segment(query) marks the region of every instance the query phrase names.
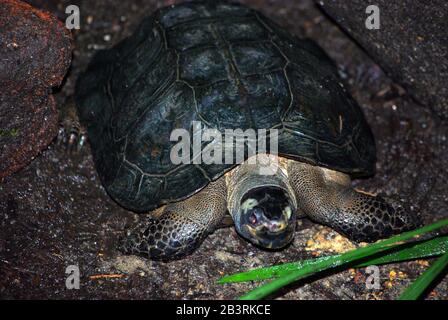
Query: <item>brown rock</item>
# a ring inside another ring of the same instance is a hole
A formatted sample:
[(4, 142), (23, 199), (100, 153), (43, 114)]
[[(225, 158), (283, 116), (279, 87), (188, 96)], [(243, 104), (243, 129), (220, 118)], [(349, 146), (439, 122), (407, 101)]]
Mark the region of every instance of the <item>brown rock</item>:
[(51, 94), (51, 88), (60, 85), (69, 67), (71, 60), (71, 34), (57, 18), (50, 14), (36, 9), (25, 3), (14, 0), (1, 0), (0, 9), (0, 143), (0, 179), (18, 170), (26, 165), (44, 148), (50, 143), (57, 133), (57, 112), (55, 102)]

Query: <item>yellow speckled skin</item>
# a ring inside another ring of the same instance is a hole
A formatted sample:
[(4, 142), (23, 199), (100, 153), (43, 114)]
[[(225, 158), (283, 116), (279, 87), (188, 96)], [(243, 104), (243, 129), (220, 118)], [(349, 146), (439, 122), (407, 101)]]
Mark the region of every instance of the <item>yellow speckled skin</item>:
[(150, 213), (148, 219), (141, 222), (138, 227), (133, 230), (129, 231), (127, 236), (121, 244), (123, 252), (148, 256), (154, 259), (158, 259), (167, 260), (179, 258), (188, 254), (194, 250), (210, 232), (212, 232), (219, 223), (225, 214), (227, 209), (226, 204), (226, 189), (225, 178), (222, 177), (216, 181), (211, 183), (200, 192), (183, 201), (172, 203)]
[[(266, 186), (271, 185), (278, 186), (287, 191), (292, 201), (294, 209), (297, 209), (296, 198), (294, 194), (294, 191), (288, 181), (287, 163), (288, 161), (286, 158), (263, 154), (259, 154), (249, 159), (225, 175), (227, 188), (227, 205), (229, 213), (235, 218), (235, 217), (239, 210), (241, 197), (249, 190), (257, 186)], [(263, 174), (263, 169), (270, 173), (276, 173), (274, 174)]]
[(359, 241), (374, 241), (380, 238), (384, 238), (400, 232), (416, 228), (420, 223), (420, 217), (408, 212), (402, 206), (394, 206), (383, 198), (353, 189), (348, 175), (335, 171), (290, 160), (288, 166), (289, 180), (295, 191), (299, 206), (307, 215), (312, 220), (329, 226), (342, 233), (352, 240)]
[(270, 157), (275, 160), (269, 165), (278, 169), (274, 175), (260, 175), (260, 164), (249, 164), (250, 159), (188, 199), (167, 205), (161, 210), (157, 210), (150, 214), (150, 218), (144, 221), (135, 229), (129, 232), (121, 247), (125, 252), (148, 256), (154, 259), (169, 260), (179, 258), (191, 252), (198, 247), (204, 238), (216, 228), (228, 209), (238, 227), (238, 215), (241, 197), (246, 191), (257, 186), (276, 185), (286, 190), (291, 198), (295, 210), (306, 215), (314, 221), (331, 227), (355, 241), (372, 241), (414, 228), (419, 225), (419, 218), (410, 214), (401, 207), (395, 207), (382, 198), (354, 190), (351, 185), (349, 176), (339, 172), (280, 157)]

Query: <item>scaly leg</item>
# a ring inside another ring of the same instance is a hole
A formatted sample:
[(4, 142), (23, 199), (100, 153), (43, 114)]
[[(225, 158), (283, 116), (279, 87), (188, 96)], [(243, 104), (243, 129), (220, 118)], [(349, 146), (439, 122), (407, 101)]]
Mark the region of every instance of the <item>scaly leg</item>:
[(225, 178), (223, 177), (211, 183), (205, 188), (199, 192), (186, 200), (166, 205), (162, 210), (158, 210), (149, 214), (149, 218), (143, 219), (135, 229), (128, 231), (126, 236), (120, 244), (120, 248), (124, 253), (142, 255), (154, 259), (168, 260), (177, 259), (189, 254), (198, 247), (208, 234), (214, 231), (221, 221), (225, 214), (227, 209), (226, 200), (226, 189)]
[(417, 214), (406, 211), (403, 207), (392, 204), (381, 197), (354, 190), (351, 185), (349, 176), (339, 172), (290, 160), (288, 164), (288, 172), (289, 180), (296, 194), (298, 206), (313, 220), (333, 228), (355, 241), (374, 241), (381, 238), (385, 238), (397, 233), (413, 229), (420, 225), (420, 218)]

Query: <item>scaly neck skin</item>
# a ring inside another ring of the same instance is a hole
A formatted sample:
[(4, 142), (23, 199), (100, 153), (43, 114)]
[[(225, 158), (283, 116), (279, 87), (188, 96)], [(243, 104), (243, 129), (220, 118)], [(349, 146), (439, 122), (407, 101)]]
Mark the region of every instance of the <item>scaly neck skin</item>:
[(237, 226), (240, 222), (240, 216), (239, 211), (242, 198), (249, 190), (259, 187), (268, 186), (278, 187), (286, 191), (291, 201), (292, 210), (297, 210), (297, 204), (294, 192), (289, 184), (287, 175), (284, 166), (277, 156), (268, 156), (261, 154), (247, 160), (233, 170), (226, 176), (227, 190), (227, 202), (228, 210)]

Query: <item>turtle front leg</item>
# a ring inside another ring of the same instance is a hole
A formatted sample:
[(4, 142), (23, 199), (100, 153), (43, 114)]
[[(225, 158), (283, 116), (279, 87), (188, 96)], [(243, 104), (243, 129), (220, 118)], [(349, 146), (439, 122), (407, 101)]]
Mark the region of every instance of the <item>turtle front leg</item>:
[(225, 214), (227, 209), (226, 200), (226, 186), (224, 176), (215, 182), (211, 182), (208, 186), (198, 193), (183, 201), (169, 204), (164, 207), (149, 214), (149, 217), (143, 219), (136, 228), (126, 232), (126, 236), (121, 240), (120, 248), (123, 253), (141, 255), (158, 260), (170, 260), (177, 259), (189, 254), (197, 248), (209, 233), (213, 232), (220, 223)]
[(348, 175), (327, 169), (293, 161), (289, 161), (288, 166), (289, 181), (295, 191), (299, 208), (314, 221), (331, 227), (355, 241), (365, 241), (370, 242), (418, 227), (421, 223), (420, 218), (417, 214), (411, 212), (398, 205), (394, 205), (386, 199), (356, 190), (351, 187), (351, 181)]

